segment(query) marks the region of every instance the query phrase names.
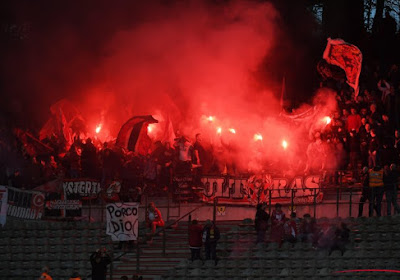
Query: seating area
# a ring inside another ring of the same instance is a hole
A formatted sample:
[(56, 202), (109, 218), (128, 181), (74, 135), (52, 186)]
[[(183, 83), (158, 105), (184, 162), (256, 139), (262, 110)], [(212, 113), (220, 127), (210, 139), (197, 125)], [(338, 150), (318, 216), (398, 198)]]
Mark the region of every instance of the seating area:
[[(163, 253), (163, 240), (164, 236), (157, 236), (153, 238), (153, 242), (151, 245), (143, 244), (141, 237), (140, 239), (140, 251), (139, 255), (140, 259), (139, 264), (139, 273), (145, 280), (152, 279), (159, 279), (173, 268), (182, 264), (190, 258), (190, 254), (188, 242), (188, 222), (182, 222), (184, 221), (178, 223), (177, 227), (166, 229), (165, 234), (166, 248), (164, 256)], [(130, 276), (136, 274), (137, 264), (137, 253), (135, 249), (126, 254), (121, 259), (114, 263), (113, 280), (119, 280), (122, 275)], [(233, 225), (237, 225), (238, 221), (221, 222), (219, 224), (222, 236), (230, 231)], [(139, 236), (143, 236), (145, 231), (142, 227), (139, 231)], [(219, 248), (218, 254), (224, 254), (221, 248)]]
[[(327, 250), (315, 250), (310, 243), (283, 244), (280, 249), (276, 243), (255, 244), (256, 233), (251, 219), (240, 221), (219, 221), (218, 225), (221, 231), (221, 238), (217, 251), (219, 258), (217, 266), (211, 261), (197, 261), (191, 262), (187, 238), (187, 222), (180, 222), (178, 227), (167, 229), (165, 239), (167, 244), (165, 254), (163, 254), (163, 236), (156, 236), (151, 245), (140, 244), (139, 274), (146, 279), (263, 279), (334, 279), (398, 279), (399, 274), (392, 272), (366, 272), (338, 273), (343, 270), (374, 269), (400, 270), (399, 260), (400, 256), (400, 216), (393, 217), (353, 218), (344, 219), (351, 229), (350, 242), (343, 256), (340, 251), (334, 251), (330, 256)], [(0, 229), (0, 260), (2, 264), (0, 268), (0, 279), (37, 279), (43, 266), (49, 266), (53, 279), (69, 279), (73, 271), (78, 271), (82, 277), (87, 277), (91, 272), (89, 257), (92, 252), (101, 247), (105, 247), (116, 256), (122, 253), (105, 233), (105, 223), (68, 222), (27, 221), (9, 219), (5, 228)], [(137, 264), (136, 248), (114, 263), (113, 275), (112, 279), (119, 279), (123, 275), (131, 276), (136, 273)], [(340, 218), (331, 219), (321, 218), (317, 222), (339, 223)]]
[[(376, 269), (400, 270), (398, 259), (400, 255), (400, 234), (398, 230), (400, 223), (400, 217), (364, 218), (351, 218), (343, 220), (351, 229), (350, 242), (343, 256), (340, 251), (334, 251), (330, 256), (327, 250), (315, 250), (310, 243), (297, 243), (293, 246), (286, 242), (280, 249), (276, 243), (262, 244), (255, 245), (255, 232), (253, 227), (244, 225), (233, 227), (231, 231), (223, 236), (219, 243), (219, 251), (220, 260), (216, 267), (212, 261), (206, 261), (203, 265), (201, 261), (192, 262), (188, 260), (183, 261), (161, 279), (266, 279), (312, 279), (399, 279), (399, 274), (392, 272), (364, 272), (340, 273), (345, 270)], [(329, 223), (337, 223), (342, 219), (332, 219)]]
[(42, 267), (48, 266), (53, 279), (68, 279), (74, 271), (78, 271), (80, 275), (85, 277), (91, 274), (91, 267), (89, 259), (91, 253), (102, 246), (112, 251), (111, 240), (105, 233), (105, 223), (69, 222), (31, 221), (13, 219), (9, 218), (5, 227), (0, 230), (0, 271), (1, 279), (11, 279), (16, 280), (37, 279), (40, 275)]

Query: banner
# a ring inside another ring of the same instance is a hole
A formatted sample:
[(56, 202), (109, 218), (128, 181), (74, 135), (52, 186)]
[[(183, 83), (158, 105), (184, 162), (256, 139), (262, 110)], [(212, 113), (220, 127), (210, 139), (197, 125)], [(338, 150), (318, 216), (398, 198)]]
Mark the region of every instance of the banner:
[(45, 204), (46, 209), (53, 210), (81, 210), (82, 208), (82, 202), (78, 200), (53, 200), (49, 201), (46, 201), (46, 206)]
[(122, 241), (137, 240), (138, 236), (138, 217), (139, 203), (114, 203), (106, 205), (106, 216), (107, 220), (106, 229), (106, 234), (111, 236), (113, 241)]
[(7, 215), (18, 218), (27, 219), (41, 219), (44, 211), (44, 205), (45, 197), (43, 193), (32, 191), (27, 191), (14, 188), (8, 186), (8, 204)]
[(98, 195), (101, 191), (100, 182), (96, 180), (86, 179), (74, 179), (70, 180), (68, 179), (63, 181), (63, 186), (64, 194), (67, 199), (93, 199), (98, 197)]
[[(322, 175), (296, 176), (292, 178), (273, 177), (271, 174), (267, 175), (254, 175), (247, 179), (243, 178), (217, 177), (203, 177), (202, 180), (204, 191), (200, 199), (205, 202), (213, 202), (214, 198), (218, 198), (218, 204), (245, 205), (255, 205), (264, 202), (268, 203), (270, 199), (272, 203), (291, 203), (292, 190), (295, 191), (294, 204), (309, 204), (314, 202), (314, 195), (316, 195), (316, 203), (322, 202), (323, 194), (319, 188), (322, 180)], [(271, 197), (269, 196), (271, 192)]]
[(3, 186), (0, 186), (0, 223), (3, 227), (4, 226), (6, 222), (7, 210), (8, 206), (7, 199), (8, 195), (8, 191), (7, 187)]
[(361, 72), (362, 62), (362, 54), (360, 50), (354, 45), (347, 43), (341, 39), (334, 39), (328, 38), (328, 42), (325, 50), (323, 54), (323, 58), (330, 64), (336, 65), (344, 70), (346, 74), (347, 79), (347, 83), (353, 88), (357, 97), (358, 93), (358, 89), (359, 77)]

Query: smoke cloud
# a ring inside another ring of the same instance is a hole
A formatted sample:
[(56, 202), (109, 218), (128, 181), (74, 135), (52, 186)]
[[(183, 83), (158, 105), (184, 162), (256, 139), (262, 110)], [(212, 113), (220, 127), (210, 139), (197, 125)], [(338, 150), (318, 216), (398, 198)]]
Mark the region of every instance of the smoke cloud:
[[(33, 87), (53, 93), (53, 98), (44, 98), (43, 103), (48, 106), (57, 99), (68, 97), (83, 114), (90, 134), (101, 124), (102, 129), (98, 136), (102, 141), (115, 138), (121, 125), (132, 116), (150, 114), (162, 122), (149, 134), (155, 140), (160, 140), (166, 122), (170, 120), (175, 130), (193, 140), (196, 133), (203, 134), (204, 145), (212, 148), (222, 167), (226, 163), (239, 171), (259, 171), (273, 162), (277, 168), (306, 162), (305, 151), (311, 126), (335, 105), (315, 101), (319, 113), (300, 125), (280, 115), (282, 110), (280, 103), (281, 78), (266, 73), (281, 73), (285, 70), (279, 66), (279, 47), (287, 36), (281, 28), (282, 18), (271, 2), (245, 1), (154, 1), (149, 4), (130, 4), (124, 12), (119, 8), (110, 8), (108, 17), (106, 7), (102, 1), (89, 19), (84, 31), (79, 32), (79, 21), (64, 25), (60, 24), (56, 30), (49, 29), (42, 44), (35, 46), (24, 56), (34, 61), (27, 61), (24, 66)], [(42, 62), (38, 53), (52, 58)], [(86, 43), (84, 34), (91, 38)], [(66, 61), (71, 54), (71, 64)], [(91, 7), (82, 7), (83, 12)], [(302, 108), (297, 111), (304, 111), (309, 108)], [(50, 49), (50, 40), (54, 45)], [(36, 63), (41, 66), (39, 72)], [(60, 51), (66, 50), (63, 56)]]

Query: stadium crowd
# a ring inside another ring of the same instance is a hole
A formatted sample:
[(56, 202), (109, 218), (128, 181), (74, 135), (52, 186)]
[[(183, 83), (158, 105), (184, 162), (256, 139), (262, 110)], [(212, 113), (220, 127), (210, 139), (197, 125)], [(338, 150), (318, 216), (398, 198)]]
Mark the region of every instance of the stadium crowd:
[[(43, 142), (47, 147), (51, 147), (51, 153), (34, 154), (19, 134), (9, 128), (6, 121), (2, 119), (0, 138), (0, 183), (24, 189), (31, 189), (56, 178), (90, 178), (100, 180), (103, 186), (114, 180), (122, 180), (122, 186), (143, 186), (144, 184), (158, 186), (152, 190), (164, 194), (171, 185), (173, 176), (191, 176), (198, 182), (202, 174), (222, 174), (223, 165), (202, 145), (202, 136), (198, 133), (192, 141), (183, 135), (176, 138), (174, 143), (156, 141), (152, 146), (151, 152), (146, 156), (138, 156), (109, 143), (101, 143), (96, 140), (75, 138), (73, 143), (67, 151), (62, 150), (63, 144), (55, 137), (47, 138)], [(332, 156), (337, 160), (325, 160), (316, 164), (308, 162), (305, 172), (327, 170), (329, 180), (337, 184), (340, 172), (331, 170), (351, 170), (354, 180), (360, 182), (360, 172), (363, 167), (373, 168), (378, 165), (382, 167), (400, 163), (400, 76), (398, 66), (394, 64), (386, 69), (365, 64), (360, 79), (360, 90), (357, 96), (344, 80), (327, 79), (321, 82), (321, 87), (332, 88), (336, 94), (338, 110), (332, 113), (330, 123), (322, 130), (313, 133), (313, 138), (306, 152), (309, 158), (316, 152)]]

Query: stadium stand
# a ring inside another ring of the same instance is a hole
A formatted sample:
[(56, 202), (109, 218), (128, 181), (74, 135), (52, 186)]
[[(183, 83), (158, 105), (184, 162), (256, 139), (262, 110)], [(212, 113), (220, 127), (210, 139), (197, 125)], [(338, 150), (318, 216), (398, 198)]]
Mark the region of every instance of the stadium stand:
[(105, 223), (66, 222), (32, 221), (14, 220), (9, 218), (5, 227), (0, 230), (0, 261), (2, 265), (0, 267), (0, 279), (12, 279), (14, 280), (39, 279), (41, 267), (48, 266), (53, 279), (69, 279), (73, 271), (77, 271), (83, 276), (88, 276), (91, 272), (91, 266), (89, 261), (89, 257), (92, 252), (101, 247), (105, 247), (112, 251), (111, 240), (105, 233)]
[[(400, 256), (400, 234), (398, 230), (400, 223), (400, 216), (385, 217), (333, 219), (320, 218), (318, 222), (327, 221), (333, 225), (344, 220), (351, 229), (350, 242), (343, 255), (338, 250), (329, 255), (326, 249), (314, 249), (310, 243), (284, 243), (280, 249), (277, 243), (255, 244), (256, 234), (250, 219), (243, 221), (221, 221), (217, 223), (221, 231), (221, 238), (217, 251), (219, 261), (217, 265), (210, 261), (191, 261), (187, 238), (187, 222), (180, 222), (177, 228), (168, 228), (165, 233), (166, 249), (163, 255), (163, 236), (156, 236), (151, 245), (141, 244), (139, 253), (140, 263), (137, 272), (136, 249), (131, 250), (113, 263), (112, 279), (119, 279), (123, 275), (131, 276), (137, 273), (145, 279), (266, 279), (341, 279), (398, 279), (400, 274), (392, 272), (367, 272), (335, 273), (338, 271), (363, 269), (400, 270), (398, 260)], [(0, 230), (0, 279), (37, 279), (43, 266), (48, 266), (54, 279), (68, 279), (72, 272), (76, 270), (83, 276), (90, 276), (89, 255), (99, 247), (105, 247), (116, 256), (124, 252), (117, 249), (118, 243), (112, 244), (110, 239), (105, 233), (105, 223), (26, 221), (8, 219), (5, 227)]]

